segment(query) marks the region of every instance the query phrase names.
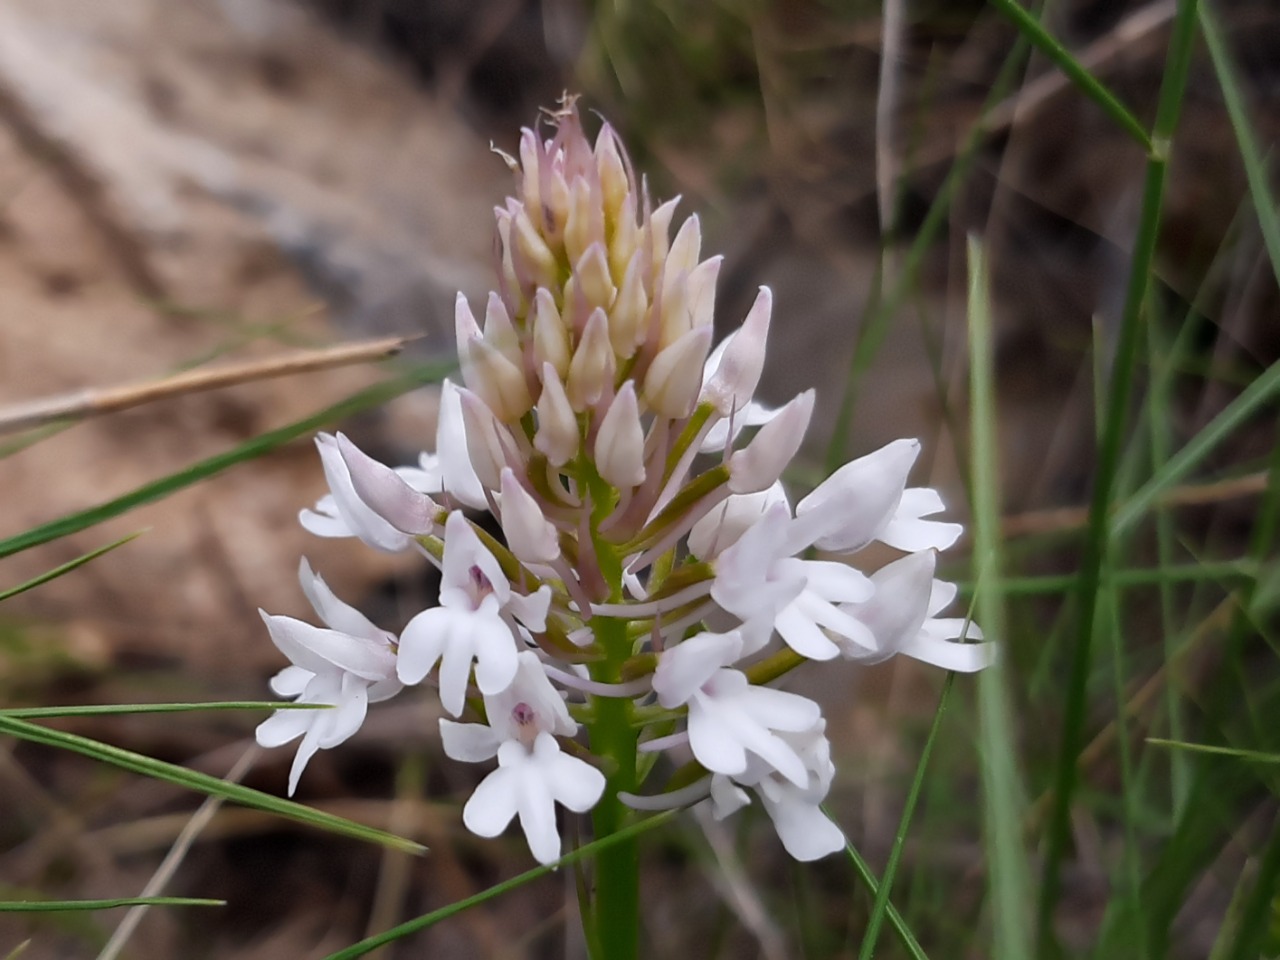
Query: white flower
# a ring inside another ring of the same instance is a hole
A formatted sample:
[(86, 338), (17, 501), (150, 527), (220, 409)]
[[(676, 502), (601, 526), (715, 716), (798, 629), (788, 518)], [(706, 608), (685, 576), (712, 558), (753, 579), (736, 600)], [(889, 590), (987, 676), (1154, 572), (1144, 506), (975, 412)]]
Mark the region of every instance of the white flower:
[(544, 674), (536, 653), (525, 651), (518, 656), (519, 668), (510, 686), (499, 694), (484, 696), (489, 725), (458, 723), (441, 718), (440, 729), (444, 750), (451, 759), (475, 763), (497, 757), (500, 766), (481, 782), (463, 809), (463, 822), (470, 831), (485, 838), (500, 835), (517, 815), (534, 857), (544, 865), (560, 857), (561, 845), (554, 809), (556, 802), (579, 814), (592, 808), (601, 796), (606, 782), (602, 773), (586, 762), (562, 752), (556, 737), (576, 734), (577, 726), (568, 713), (563, 700)]
[(931, 549), (906, 556), (880, 569), (871, 578), (876, 587), (875, 595), (866, 602), (846, 605), (842, 609), (866, 625), (872, 642), (869, 646), (853, 643), (840, 643), (842, 653), (846, 658), (869, 663), (879, 662), (901, 653), (945, 669), (963, 672), (974, 672), (990, 665), (994, 656), (994, 646), (989, 643), (956, 643), (957, 638), (982, 640), (982, 633), (978, 626), (961, 618), (938, 618), (937, 614), (953, 601), (957, 591), (955, 585), (934, 579), (936, 555)]
[(270, 686), (277, 695), (296, 698), (299, 703), (333, 705), (329, 710), (279, 710), (257, 727), (256, 740), (263, 747), (275, 747), (303, 737), (290, 772), (288, 791), (291, 796), (307, 763), (317, 750), (334, 747), (352, 736), (363, 723), (368, 703), (389, 699), (403, 688), (397, 677), (393, 635), (375, 626), (361, 614), (335, 597), (320, 577), (314, 574), (304, 558), (299, 573), (302, 587), (318, 616), (331, 629), (321, 629), (296, 619), (260, 612), (274, 643), (292, 663), (273, 678)]
[(475, 662), (476, 680), (483, 695), (496, 694), (511, 684), (517, 670), (517, 649), (513, 626), (503, 615), (514, 616), (535, 632), (543, 630), (550, 601), (550, 588), (544, 585), (531, 597), (514, 594), (494, 555), (485, 547), (465, 517), (458, 511), (450, 513), (445, 524), (445, 544), (439, 606), (424, 611), (413, 618), (402, 633), (397, 668), (402, 683), (417, 684), (440, 662), (439, 685), (442, 705), (455, 718), (462, 712), (471, 666)]
[(690, 553), (700, 560), (711, 560), (738, 541), (746, 530), (759, 521), (768, 508), (775, 503), (789, 504), (781, 483), (776, 483), (764, 491), (751, 494), (734, 494), (712, 509), (695, 523), (688, 534), (687, 543)]
[(750, 684), (744, 674), (727, 666), (738, 659), (744, 646), (737, 631), (724, 634), (701, 633), (662, 653), (652, 685), (662, 706), (671, 709), (687, 704), (689, 743), (696, 759), (710, 771), (728, 775), (746, 774), (750, 755), (757, 758), (800, 787), (809, 779), (801, 757), (778, 733), (803, 731), (813, 726), (821, 717), (817, 704), (799, 695)]
[(919, 519), (944, 509), (940, 496), (930, 488), (905, 489), (907, 476), (919, 453), (919, 440), (901, 439), (842, 466), (796, 505), (796, 518), (804, 540), (822, 550), (844, 554), (857, 552), (875, 539), (906, 552), (928, 549), (945, 549), (957, 540), (964, 529), (958, 524)]
[(711, 596), (723, 609), (742, 619), (747, 654), (762, 648), (775, 628), (791, 649), (813, 660), (833, 659), (841, 650), (823, 630), (866, 644), (867, 627), (835, 606), (839, 604), (869, 600), (873, 590), (870, 579), (855, 569), (839, 562), (802, 560), (791, 555), (808, 545), (795, 539), (795, 525), (784, 502), (775, 502), (732, 546), (722, 552), (716, 562), (716, 574)]
[[(326, 433), (319, 433), (315, 440), (331, 492), (317, 501), (313, 510), (304, 509), (298, 514), (301, 525), (311, 533), (324, 537), (357, 537), (366, 544), (382, 551), (395, 552), (405, 549), (414, 538), (395, 527), (369, 505), (357, 492), (352, 478), (351, 469), (340, 448), (338, 438)], [(393, 471), (409, 488), (423, 494), (439, 492), (438, 480), (433, 471), (430, 456), (423, 454), (418, 468), (402, 467)]]
[(840, 830), (821, 809), (821, 804), (829, 791), (835, 769), (830, 757), (830, 745), (825, 735), (825, 720), (820, 719), (807, 730), (780, 734), (802, 760), (808, 775), (806, 783), (800, 786), (782, 777), (752, 757), (746, 773), (731, 778), (719, 775), (712, 777), (711, 796), (714, 817), (722, 819), (746, 803), (749, 798), (736, 784), (747, 785), (758, 794), (785, 848), (791, 856), (800, 861), (811, 861), (843, 849), (846, 840)]

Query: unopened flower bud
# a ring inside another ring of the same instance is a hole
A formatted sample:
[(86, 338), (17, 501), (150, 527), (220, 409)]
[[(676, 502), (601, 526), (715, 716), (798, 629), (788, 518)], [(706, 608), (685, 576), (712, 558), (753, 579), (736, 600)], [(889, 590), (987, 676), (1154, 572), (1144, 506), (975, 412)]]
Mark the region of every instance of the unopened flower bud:
[(496, 292), (490, 292), (487, 303), (483, 333), (484, 339), (498, 350), (512, 363), (519, 367), (522, 363), (522, 354), (519, 335), (512, 322), (506, 307), (501, 298)]
[(615, 293), (603, 244), (594, 242), (576, 263), (574, 270), (574, 278), (577, 288), (591, 307), (601, 307), (607, 310), (613, 302)]
[(661, 350), (654, 359), (645, 376), (643, 388), (644, 399), (651, 408), (661, 415), (673, 419), (687, 417), (693, 410), (702, 385), (702, 371), (710, 346), (712, 331), (711, 327), (702, 327), (688, 332), (675, 342)]
[(461, 355), (463, 375), (467, 386), (482, 398), (501, 421), (509, 423), (518, 420), (534, 405), (523, 371), (483, 338), (474, 338), (467, 344)]
[(647, 225), (649, 237), (652, 277), (655, 281), (662, 276), (662, 269), (667, 257), (670, 244), (670, 226), (676, 208), (681, 198), (677, 196), (665, 202), (652, 212)]
[(813, 412), (815, 392), (811, 389), (800, 394), (778, 412), (775, 418), (764, 425), (746, 447), (735, 452), (728, 461), (730, 476), (728, 486), (733, 493), (744, 494), (765, 490), (778, 480), (799, 449)]
[(447, 378), (442, 384), (436, 436), (436, 451), (441, 467), (444, 490), (462, 503), (476, 509), (487, 509), (485, 491), (471, 463), (459, 388)]
[(533, 338), (533, 359), (539, 370), (545, 364), (550, 364), (558, 378), (567, 375), (571, 359), (569, 333), (550, 291), (541, 287), (535, 296), (532, 322)]
[(614, 487), (621, 490), (641, 485), (645, 479), (644, 456), (644, 435), (633, 381), (627, 380), (616, 395), (600, 425), (595, 444), (596, 467), (601, 477)]
[(469, 342), (482, 336), (482, 331), (472, 311), (466, 296), (459, 291), (455, 300), (455, 333), (457, 350), (460, 357), (464, 353)]
[(621, 216), (630, 187), (625, 167), (612, 128), (606, 123), (598, 134), (595, 146), (595, 159), (602, 189), (605, 212), (611, 222), (616, 226)]
[(508, 546), (514, 555), (524, 563), (547, 563), (555, 560), (560, 554), (559, 541), (555, 527), (546, 520), (536, 500), (520, 483), (515, 474), (510, 468), (503, 468), (501, 475), (501, 522)]
[(596, 308), (591, 314), (572, 358), (565, 390), (574, 410), (582, 411), (594, 405), (612, 382), (615, 370), (615, 359), (609, 339), (607, 317), (603, 309)]
[(564, 244), (566, 255), (570, 263), (577, 263), (593, 243), (604, 242), (603, 214), (586, 178), (577, 177), (571, 186), (569, 212), (564, 234)]
[(685, 220), (672, 243), (665, 259), (663, 296), (667, 296), (673, 284), (681, 274), (690, 274), (698, 264), (701, 246), (700, 222), (695, 213)]
[(708, 326), (714, 322), (714, 315), (716, 292), (716, 284), (723, 257), (715, 256), (703, 262), (692, 270), (687, 281), (686, 299), (691, 327)]
[(630, 266), (639, 260), (638, 254), (642, 235), (640, 226), (636, 222), (633, 207), (633, 202), (629, 200), (621, 217), (616, 224), (609, 241), (608, 258), (611, 275), (620, 286)]
[(609, 333), (614, 352), (621, 358), (630, 358), (645, 338), (646, 317), (648, 310), (648, 302), (643, 286), (639, 258), (635, 258), (629, 264), (609, 317)]
[(522, 174), (520, 186), (520, 198), (528, 209), (541, 210), (542, 202), (539, 183), (542, 170), (541, 160), (543, 151), (538, 134), (533, 130), (526, 128), (521, 131), (519, 151)]
[(467, 389), (458, 388), (465, 430), (469, 460), (481, 484), (488, 490), (497, 490), (500, 485), (500, 471), (506, 464), (497, 424), (490, 408), (478, 395)]
[(554, 368), (547, 362), (543, 367), (543, 388), (537, 407), (538, 430), (534, 438), (534, 447), (548, 457), (553, 466), (560, 467), (575, 457), (578, 453), (580, 438), (577, 420), (564, 388)]
[(551, 288), (557, 285), (559, 273), (554, 255), (534, 226), (524, 208), (517, 205), (511, 220), (511, 230), (514, 242), (513, 260), (518, 277), (523, 272), (522, 285), (532, 289), (539, 287)]
[(429, 496), (409, 486), (393, 469), (370, 457), (361, 450), (341, 432), (336, 437), (338, 449), (349, 474), (354, 489), (358, 497), (394, 528), (410, 535), (430, 534), (440, 508)]
[(702, 399), (711, 403), (722, 418), (743, 410), (753, 397), (763, 369), (772, 305), (772, 294), (768, 287), (761, 287), (757, 297), (741, 327), (729, 335), (721, 346), (719, 360), (703, 391)]

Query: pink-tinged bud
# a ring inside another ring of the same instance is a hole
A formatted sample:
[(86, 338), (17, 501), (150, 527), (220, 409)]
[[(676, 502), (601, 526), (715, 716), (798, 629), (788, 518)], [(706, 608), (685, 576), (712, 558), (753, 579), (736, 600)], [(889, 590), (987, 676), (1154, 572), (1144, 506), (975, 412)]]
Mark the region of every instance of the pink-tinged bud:
[(518, 366), (522, 363), (522, 354), (519, 335), (511, 321), (508, 311), (500, 296), (495, 292), (490, 292), (487, 303), (483, 335), (484, 339), (502, 353), (509, 361)]
[(709, 326), (714, 322), (716, 284), (723, 257), (715, 256), (703, 262), (693, 269), (688, 278), (686, 289), (687, 306), (692, 327)]
[(612, 383), (615, 371), (615, 359), (609, 339), (607, 317), (603, 309), (596, 308), (591, 314), (572, 358), (566, 385), (566, 392), (574, 410), (580, 412), (596, 404), (605, 391)]
[(600, 424), (595, 445), (595, 461), (598, 472), (610, 485), (620, 490), (640, 486), (645, 480), (644, 455), (644, 435), (633, 380), (627, 380), (618, 392)]
[(449, 494), (462, 503), (475, 509), (487, 509), (487, 501), (484, 489), (471, 464), (459, 388), (448, 379), (442, 382), (439, 415), (436, 434), (436, 453), (440, 462), (444, 488)]
[(609, 243), (608, 257), (611, 275), (620, 285), (631, 264), (640, 259), (637, 255), (640, 248), (641, 230), (635, 219), (632, 202), (628, 201), (621, 217), (615, 224)]
[(370, 457), (362, 451), (341, 432), (336, 437), (339, 451), (348, 471), (357, 496), (395, 529), (411, 535), (430, 534), (440, 507), (426, 494), (412, 488), (391, 468)]
[(468, 343), (472, 340), (482, 336), (482, 332), (464, 294), (460, 292), (456, 295), (455, 306), (455, 333), (457, 350), (460, 356), (464, 353)]
[(674, 282), (665, 284), (661, 296), (655, 299), (655, 305), (660, 312), (658, 335), (658, 350), (667, 348), (693, 329), (689, 308), (687, 275), (681, 274)]
[(602, 213), (598, 203), (593, 201), (592, 192), (589, 184), (585, 178), (579, 177), (574, 180), (570, 190), (569, 212), (564, 234), (564, 246), (569, 263), (577, 263), (591, 245), (604, 240), (604, 225), (602, 221)]
[(578, 453), (580, 438), (578, 423), (572, 407), (554, 368), (549, 363), (543, 365), (543, 390), (537, 405), (538, 430), (534, 438), (534, 447), (545, 455), (553, 466), (560, 467), (574, 458)]
[(766, 354), (766, 343), (771, 318), (772, 294), (768, 287), (761, 287), (757, 297), (741, 327), (726, 338), (719, 361), (703, 392), (703, 399), (711, 403), (722, 418), (743, 410), (753, 397), (762, 372)]
[(634, 258), (627, 269), (609, 317), (609, 331), (611, 344), (616, 355), (628, 360), (645, 338), (648, 301), (642, 284), (640, 258)]
[(497, 490), (500, 485), (500, 475), (502, 468), (506, 466), (505, 457), (498, 433), (499, 428), (489, 407), (479, 396), (465, 388), (458, 388), (467, 444), (468, 458), (481, 484), (488, 490)]
[(498, 239), (498, 251), (501, 260), (500, 269), (500, 285), (505, 297), (511, 302), (521, 304), (525, 302), (524, 296), (514, 264), (513, 247), (511, 236), (511, 219), (509, 211), (496, 207), (495, 211)]
[(514, 244), (513, 260), (517, 267), (517, 274), (523, 269), (525, 282), (532, 288), (543, 287), (553, 288), (558, 285), (558, 269), (554, 255), (532, 223), (526, 210), (518, 205), (511, 222)]
[(604, 246), (600, 243), (593, 243), (577, 262), (574, 268), (574, 278), (577, 288), (591, 307), (601, 307), (607, 310), (612, 305), (616, 291), (612, 282)]
[(648, 406), (661, 415), (673, 419), (685, 418), (692, 412), (701, 388), (703, 367), (710, 347), (712, 332), (711, 327), (702, 327), (688, 332), (674, 343), (660, 351), (651, 364), (645, 376), (643, 388), (644, 399)]
[(541, 210), (542, 200), (540, 194), (539, 183), (541, 172), (541, 160), (543, 152), (537, 133), (525, 127), (521, 133), (519, 152), (522, 174), (520, 186), (520, 198), (528, 209)]
[(555, 527), (546, 520), (537, 502), (520, 483), (515, 474), (510, 468), (504, 468), (501, 475), (501, 524), (509, 549), (522, 562), (532, 564), (553, 562), (560, 554), (559, 540)]
[(755, 493), (767, 489), (781, 477), (783, 471), (798, 452), (813, 413), (815, 394), (811, 388), (797, 396), (781, 410), (775, 418), (763, 426), (748, 445), (731, 456), (728, 462), (730, 477), (728, 485), (732, 493), (742, 494)]
[(550, 175), (543, 181), (543, 216), (549, 220), (546, 227), (548, 241), (563, 237), (570, 211), (571, 203), (571, 193), (562, 170), (553, 165)]
[(501, 421), (507, 423), (516, 421), (532, 408), (533, 403), (523, 371), (483, 338), (476, 338), (469, 342), (461, 355), (462, 371), (467, 386), (482, 398)]
[(598, 134), (595, 146), (595, 159), (603, 194), (604, 208), (610, 222), (616, 226), (621, 217), (630, 187), (625, 165), (619, 151), (615, 133), (609, 125), (605, 124)]
[(665, 259), (664, 278), (664, 297), (668, 295), (671, 286), (681, 274), (691, 274), (698, 264), (701, 246), (700, 222), (695, 213), (685, 220), (672, 243)]
[(550, 291), (541, 287), (535, 295), (533, 321), (533, 358), (539, 369), (545, 364), (550, 364), (557, 377), (564, 377), (568, 372), (571, 358), (569, 333)]
[(655, 281), (662, 276), (662, 271), (669, 249), (670, 226), (676, 208), (681, 198), (677, 196), (665, 202), (652, 212), (647, 225), (649, 236), (649, 250), (651, 258), (652, 277)]

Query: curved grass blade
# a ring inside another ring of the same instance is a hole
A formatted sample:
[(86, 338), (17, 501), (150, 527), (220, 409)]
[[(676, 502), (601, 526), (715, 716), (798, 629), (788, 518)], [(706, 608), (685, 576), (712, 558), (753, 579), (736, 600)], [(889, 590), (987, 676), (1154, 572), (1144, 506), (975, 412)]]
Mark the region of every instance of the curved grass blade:
[(130, 542), (143, 534), (146, 530), (139, 530), (56, 567), (19, 585), (0, 592), (0, 601), (6, 600), (66, 574), (91, 561)]
[[(1026, 803), (1017, 761), (1016, 724), (1010, 702), (1009, 671), (1003, 656), (997, 656), (994, 663), (980, 673), (977, 683), (983, 826), (994, 940), (992, 955), (1000, 960), (1032, 956), (1028, 867), (1019, 827)], [(989, 281), (982, 245), (972, 236), (968, 245), (969, 271), (968, 309), (971, 395), (971, 457), (974, 527), (974, 555), (978, 584), (975, 596), (978, 620), (987, 636), (1004, 645), (1005, 600), (999, 588), (1003, 566), (1003, 554), (1000, 536), (1000, 478), (997, 435), (998, 421), (995, 386), (994, 349)]]
[(924, 782), (925, 774), (934, 744), (940, 732), (943, 717), (956, 674), (948, 671), (929, 734), (922, 750), (885, 869), (875, 896), (872, 911), (859, 953), (859, 960), (872, 960), (879, 935), (889, 904), (889, 896), (905, 842), (909, 825), (914, 813)]
[[(897, 908), (890, 902), (886, 900), (885, 914), (891, 926), (897, 934), (904, 948), (912, 960), (928, 960), (927, 956)], [(867, 887), (874, 898), (879, 896), (880, 884), (869, 864), (851, 843), (846, 842), (845, 853), (861, 880)], [(824, 808), (824, 812), (830, 817), (830, 812)]]
[(406, 922), (327, 956), (323, 960), (352, 960), (366, 955), (379, 947), (428, 928), (434, 924), (501, 895), (567, 865), (574, 864), (616, 844), (629, 841), (670, 821), (681, 810), (669, 810), (625, 827), (611, 835), (582, 846), (550, 864), (534, 868), (468, 897)]
[(144, 485), (122, 496), (95, 507), (71, 514), (0, 541), (0, 558), (76, 533), (142, 505), (157, 501), (246, 460), (255, 458), (332, 422), (380, 405), (414, 388), (438, 381), (454, 367), (448, 364), (438, 363), (421, 366), (403, 375), (366, 389), (299, 421), (260, 435), (230, 450), (206, 459), (186, 469)]
[(40, 901), (0, 901), (0, 913), (62, 912), (73, 911), (95, 911), (142, 905), (153, 906), (225, 906), (227, 901), (214, 899), (170, 897), (132, 897), (115, 899)]
[(991, 4), (1003, 13), (1023, 36), (1047, 57), (1087, 96), (1093, 101), (1144, 149), (1150, 150), (1152, 146), (1151, 138), (1131, 111), (1109, 90), (1088, 71), (1061, 43), (1048, 33), (1036, 17), (1013, 0), (990, 0)]
[(77, 735), (51, 729), (0, 714), (0, 733), (28, 741), (71, 751), (136, 773), (267, 812), (334, 833), (418, 854), (425, 852), (426, 848), (415, 842), (240, 785)]
[(1158, 738), (1146, 738), (1146, 742), (1153, 745), (1169, 747), (1174, 749), (1200, 753), (1233, 757), (1254, 762), (1265, 763), (1280, 763), (1280, 754), (1276, 754), (1208, 744), (1201, 744)]
[(106, 704), (107, 705), (59, 706), (0, 709), (0, 717), (26, 720), (70, 717), (147, 714), (155, 713), (159, 714), (210, 711), (269, 710), (286, 709), (319, 710), (332, 709), (331, 704), (316, 704), (281, 701), (217, 701), (202, 703)]

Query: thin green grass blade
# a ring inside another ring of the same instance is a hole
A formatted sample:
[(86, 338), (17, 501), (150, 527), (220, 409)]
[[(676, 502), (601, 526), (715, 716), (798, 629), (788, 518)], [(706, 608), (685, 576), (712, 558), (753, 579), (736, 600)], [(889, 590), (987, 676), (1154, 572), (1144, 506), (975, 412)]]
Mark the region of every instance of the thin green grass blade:
[(934, 744), (940, 732), (948, 699), (956, 674), (948, 671), (928, 736), (922, 750), (879, 887), (876, 892), (872, 910), (859, 952), (859, 960), (869, 960), (873, 957), (880, 930), (890, 903), (890, 894), (908, 832), (924, 783), (925, 775)]
[(971, 467), (973, 474), (974, 558), (979, 587), (976, 594), (977, 619), (986, 636), (998, 644), (1001, 655), (978, 678), (979, 742), (980, 749), (984, 831), (991, 913), (994, 921), (994, 956), (999, 960), (1020, 960), (1031, 956), (1030, 881), (1019, 825), (1022, 819), (1023, 793), (1015, 759), (1018, 739), (1009, 701), (1004, 635), (1004, 600), (997, 586), (1001, 580), (1000, 497), (993, 340), (986, 268), (982, 248), (975, 237), (968, 242), (969, 282), (968, 307), (971, 395)]
[(1172, 749), (1190, 752), (1233, 757), (1260, 763), (1280, 763), (1280, 754), (1270, 753), (1210, 744), (1193, 743), (1160, 738), (1147, 738), (1146, 742), (1153, 745), (1168, 747)]
[(226, 906), (226, 901), (213, 899), (170, 897), (133, 897), (135, 898), (73, 900), (25, 901), (0, 901), (0, 913), (28, 913), (82, 911), (96, 911), (143, 905), (150, 906)]
[(138, 774), (167, 782), (201, 793), (222, 798), (330, 832), (419, 854), (427, 850), (421, 844), (240, 785), (80, 736), (47, 728), (12, 717), (0, 716), (0, 734), (73, 752)]
[(1151, 150), (1151, 138), (1131, 111), (1109, 90), (1099, 81), (1058, 41), (1046, 30), (1035, 16), (1013, 0), (990, 0), (991, 4), (1010, 20), (1022, 36), (1030, 42), (1062, 70), (1065, 75), (1087, 96), (1092, 100), (1145, 150)]
[(19, 585), (0, 592), (0, 601), (6, 600), (64, 575), (95, 559), (124, 545), (141, 536), (146, 530), (139, 530), (56, 567)]
[[(926, 954), (904, 919), (892, 902), (888, 902), (886, 908), (886, 916), (905, 950), (915, 960), (927, 960)], [(852, 844), (847, 842), (845, 848), (846, 856), (873, 897), (879, 897), (880, 882), (867, 862)]]
[[(1280, 215), (1269, 182), (1263, 157), (1249, 119), (1241, 86), (1236, 77), (1217, 16), (1203, 1), (1197, 11), (1202, 33), (1221, 88), (1246, 175), (1253, 207), (1256, 213), (1274, 276), (1280, 281)], [(1280, 366), (1275, 363), (1252, 382), (1207, 425), (1164, 465), (1116, 512), (1115, 527), (1127, 531), (1148, 511), (1159, 494), (1184, 478), (1245, 421), (1280, 393)]]
[(428, 928), (441, 921), (493, 899), (563, 867), (591, 857), (615, 844), (629, 841), (670, 821), (680, 810), (669, 810), (632, 824), (611, 835), (582, 846), (550, 864), (534, 868), (468, 897), (406, 922), (327, 956), (324, 960), (351, 960), (364, 956), (380, 947)]
[(1165, 67), (1147, 165), (1140, 217), (1133, 252), (1098, 452), (1089, 518), (1080, 566), (1077, 630), (1066, 691), (1066, 699), (1038, 908), (1038, 956), (1051, 956), (1056, 940), (1052, 920), (1060, 888), (1062, 866), (1070, 839), (1070, 815), (1077, 778), (1077, 757), (1083, 745), (1087, 701), (1086, 687), (1091, 669), (1095, 623), (1101, 572), (1113, 533), (1111, 507), (1114, 484), (1129, 420), (1129, 403), (1161, 217), (1165, 179), (1171, 140), (1181, 109), (1195, 33), (1196, 0), (1179, 0)]
[(338, 420), (380, 405), (410, 390), (439, 380), (454, 368), (445, 364), (432, 364), (415, 369), (403, 375), (361, 391), (342, 401), (301, 420), (254, 438), (228, 451), (206, 459), (184, 470), (145, 485), (106, 503), (61, 518), (0, 541), (0, 558), (73, 534), (120, 515), (136, 507), (159, 500), (235, 465), (262, 455), (299, 437)]
[(1224, 960), (1249, 960), (1265, 955), (1263, 951), (1269, 915), (1280, 881), (1280, 823), (1276, 823), (1273, 828), (1257, 870), (1252, 889), (1243, 904), (1232, 940), (1223, 955)]
[(286, 701), (216, 701), (210, 702), (83, 705), (0, 709), (0, 717), (25, 720), (73, 717), (148, 714), (156, 713), (160, 714), (213, 711), (294, 710), (322, 710), (333, 709), (331, 704), (315, 704)]
[(1257, 214), (1265, 246), (1274, 271), (1280, 278), (1280, 224), (1263, 157), (1249, 117), (1242, 86), (1237, 77), (1218, 18), (1208, 0), (1201, 0), (1198, 15), (1202, 35), (1221, 89), (1244, 168), (1253, 206)]

